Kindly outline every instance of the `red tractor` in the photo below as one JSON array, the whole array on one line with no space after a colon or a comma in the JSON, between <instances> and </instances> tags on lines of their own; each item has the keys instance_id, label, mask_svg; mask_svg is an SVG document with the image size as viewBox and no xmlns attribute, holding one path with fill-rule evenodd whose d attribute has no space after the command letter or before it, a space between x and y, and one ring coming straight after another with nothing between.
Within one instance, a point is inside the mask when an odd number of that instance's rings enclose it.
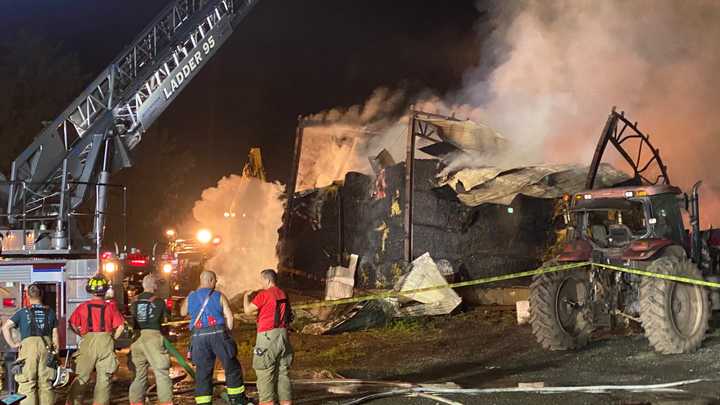
<instances>
[{"instance_id":1,"label":"red tractor","mask_svg":"<svg viewBox=\"0 0 720 405\"><path fill-rule=\"evenodd\" d=\"M646 135L620 113L613 109L606 124L590 168L586 185L587 190L565 198L567 205L567 231L561 252L550 264L580 262L585 261L641 269L654 273L684 276L697 279L716 277L718 273L716 239L713 230L700 232L698 181L689 195L669 184L666 167ZM712 310L708 288L588 266L575 270L544 274L533 278L530 294L530 309L532 330L538 342L545 348L551 350L575 349L587 344L591 333L599 327L614 327L618 320L633 321L641 324L652 347L658 352L666 354L691 352L697 349L705 337ZM612 144L634 170L634 177L613 188L593 189L599 165L608 144ZM683 222L683 210L688 213L691 230L687 232ZM637 154L628 154L628 144L638 144Z\"/></svg>"}]
</instances>

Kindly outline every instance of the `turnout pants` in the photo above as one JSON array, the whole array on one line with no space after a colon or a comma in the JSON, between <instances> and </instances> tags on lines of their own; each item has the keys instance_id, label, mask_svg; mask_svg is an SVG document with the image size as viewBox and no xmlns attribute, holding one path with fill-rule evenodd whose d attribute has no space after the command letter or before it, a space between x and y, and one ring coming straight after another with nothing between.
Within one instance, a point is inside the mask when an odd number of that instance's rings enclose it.
<instances>
[{"instance_id":1,"label":"turnout pants","mask_svg":"<svg viewBox=\"0 0 720 405\"><path fill-rule=\"evenodd\" d=\"M112 375L118 368L118 361L114 351L114 341L110 333L104 332L90 332L82 337L75 360L77 375L70 388L67 400L67 404L81 405L84 394L89 384L92 372L96 371L96 383L94 387L93 405L104 405L109 404L110 390L110 383Z\"/></svg>"},{"instance_id":2,"label":"turnout pants","mask_svg":"<svg viewBox=\"0 0 720 405\"><path fill-rule=\"evenodd\" d=\"M288 372L293 360L293 351L288 338L287 330L283 328L277 328L269 331L263 332L257 334L253 358L253 364L257 377L257 386L260 404L273 404L277 398L281 404L288 403L292 400L291 384Z\"/></svg>"},{"instance_id":3,"label":"turnout pants","mask_svg":"<svg viewBox=\"0 0 720 405\"><path fill-rule=\"evenodd\" d=\"M223 326L198 329L193 331L191 343L191 357L196 366L196 380L195 399L197 404L207 404L212 403L213 385L212 381L215 361L219 359L225 371L227 392L228 396L232 402L244 397L245 390L241 366L237 358L237 345L233 338Z\"/></svg>"},{"instance_id":4,"label":"turnout pants","mask_svg":"<svg viewBox=\"0 0 720 405\"><path fill-rule=\"evenodd\" d=\"M18 360L24 360L24 364L21 373L14 376L18 384L18 392L27 396L20 405L33 405L38 404L38 398L40 405L53 405L55 400L55 395L52 389L52 383L55 377L56 370L46 367L47 355L47 349L42 337L36 336L31 336L22 340L22 345L19 352ZM51 337L46 337L47 341L51 341Z\"/></svg>"},{"instance_id":5,"label":"turnout pants","mask_svg":"<svg viewBox=\"0 0 720 405\"><path fill-rule=\"evenodd\" d=\"M135 376L129 390L129 400L131 405L141 405L144 403L147 384L148 367L152 367L155 377L159 405L165 405L172 404L172 382L169 376L170 358L168 353L164 346L162 334L157 330L145 329L147 330L141 330L139 338L131 345L131 359L135 369Z\"/></svg>"}]
</instances>

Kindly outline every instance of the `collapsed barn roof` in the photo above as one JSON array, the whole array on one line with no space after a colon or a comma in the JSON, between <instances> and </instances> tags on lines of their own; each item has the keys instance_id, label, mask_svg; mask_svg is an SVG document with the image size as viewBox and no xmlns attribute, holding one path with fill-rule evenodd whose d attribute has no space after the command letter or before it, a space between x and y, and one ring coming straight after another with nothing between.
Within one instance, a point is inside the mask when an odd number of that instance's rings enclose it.
<instances>
[{"instance_id":1,"label":"collapsed barn roof","mask_svg":"<svg viewBox=\"0 0 720 405\"><path fill-rule=\"evenodd\" d=\"M487 203L509 205L518 194L539 198L558 198L565 194L570 194L583 190L589 167L577 165L558 164L556 165L538 165L505 169L497 167L489 167L466 169L461 170L439 181L437 187L447 187L451 189L462 203L469 206L478 206ZM609 187L628 180L628 175L615 169L608 164L602 164L600 168L597 181L603 187Z\"/></svg>"},{"instance_id":2,"label":"collapsed barn roof","mask_svg":"<svg viewBox=\"0 0 720 405\"><path fill-rule=\"evenodd\" d=\"M441 177L437 182L437 188L448 187L464 205L475 207L486 203L508 205L520 194L538 198L557 198L566 193L578 192L584 188L589 168L585 166L569 164L542 164L536 165L511 167L487 165L465 168L447 174L441 171ZM416 119L420 123L417 134L427 144L421 148L422 151L450 162L464 156L471 159L464 159L474 165L477 161L487 160L492 161L494 156L502 155L510 151L513 145L498 132L486 125L468 120L458 120L453 117L443 117L434 115L419 115ZM601 187L610 187L628 180L628 175L615 169L607 163L599 166L597 183Z\"/></svg>"}]
</instances>

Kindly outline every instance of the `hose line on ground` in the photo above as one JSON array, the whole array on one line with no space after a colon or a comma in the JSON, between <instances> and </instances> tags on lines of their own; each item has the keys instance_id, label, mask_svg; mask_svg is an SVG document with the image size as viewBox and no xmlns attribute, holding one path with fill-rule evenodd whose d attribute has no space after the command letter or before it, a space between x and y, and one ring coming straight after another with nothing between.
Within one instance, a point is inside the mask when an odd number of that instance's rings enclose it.
<instances>
[{"instance_id":1,"label":"hose line on ground","mask_svg":"<svg viewBox=\"0 0 720 405\"><path fill-rule=\"evenodd\" d=\"M409 396L419 394L449 395L447 394L474 395L508 393L539 393L544 394L567 393L588 393L595 394L616 391L641 392L684 393L687 391L677 388L683 386L711 380L705 379L694 379L661 384L639 385L608 385L586 386L523 388L519 387L501 388L464 389L462 388L436 388L419 386L407 389L399 389L372 394L343 403L343 405L359 405L371 400L399 396Z\"/></svg>"}]
</instances>

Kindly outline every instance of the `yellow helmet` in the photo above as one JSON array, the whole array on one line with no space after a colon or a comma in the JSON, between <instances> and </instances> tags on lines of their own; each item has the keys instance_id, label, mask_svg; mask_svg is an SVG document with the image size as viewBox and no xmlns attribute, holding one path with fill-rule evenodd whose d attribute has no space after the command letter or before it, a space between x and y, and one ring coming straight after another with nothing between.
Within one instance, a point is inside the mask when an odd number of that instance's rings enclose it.
<instances>
[{"instance_id":1,"label":"yellow helmet","mask_svg":"<svg viewBox=\"0 0 720 405\"><path fill-rule=\"evenodd\" d=\"M104 296L110 287L110 283L108 279L104 275L100 274L96 274L96 275L89 279L86 285L86 292L93 295L100 296Z\"/></svg>"}]
</instances>

